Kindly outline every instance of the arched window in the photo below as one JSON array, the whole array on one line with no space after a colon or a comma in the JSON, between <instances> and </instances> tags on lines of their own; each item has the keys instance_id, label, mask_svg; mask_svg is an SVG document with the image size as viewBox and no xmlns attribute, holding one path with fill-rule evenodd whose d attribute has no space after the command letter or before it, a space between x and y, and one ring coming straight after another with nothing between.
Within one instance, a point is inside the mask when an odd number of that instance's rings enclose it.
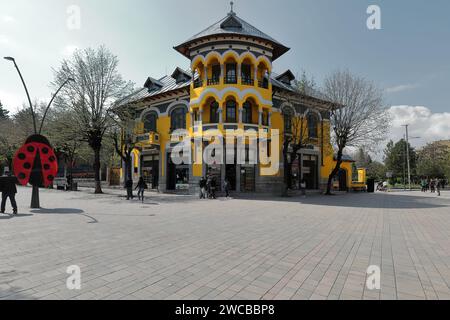
<instances>
[{"instance_id":1,"label":"arched window","mask_svg":"<svg viewBox=\"0 0 450 320\"><path fill-rule=\"evenodd\" d=\"M186 113L184 109L185 108L178 108L174 110L173 110L171 114L171 130L173 131L179 129L186 129Z\"/></svg>"},{"instance_id":2,"label":"arched window","mask_svg":"<svg viewBox=\"0 0 450 320\"><path fill-rule=\"evenodd\" d=\"M243 119L243 123L251 124L252 122L252 106L250 102L246 101L243 105L243 111L242 115Z\"/></svg>"},{"instance_id":3,"label":"arched window","mask_svg":"<svg viewBox=\"0 0 450 320\"><path fill-rule=\"evenodd\" d=\"M229 100L226 104L226 115L227 123L235 123L237 122L236 117L236 102L233 100Z\"/></svg>"},{"instance_id":4,"label":"arched window","mask_svg":"<svg viewBox=\"0 0 450 320\"><path fill-rule=\"evenodd\" d=\"M215 101L213 101L210 106L210 123L218 123L219 121L219 104Z\"/></svg>"},{"instance_id":5,"label":"arched window","mask_svg":"<svg viewBox=\"0 0 450 320\"><path fill-rule=\"evenodd\" d=\"M292 118L293 116L292 111L288 110L285 110L283 114L284 116L284 129L286 133L292 133Z\"/></svg>"},{"instance_id":6,"label":"arched window","mask_svg":"<svg viewBox=\"0 0 450 320\"><path fill-rule=\"evenodd\" d=\"M144 121L144 129L146 133L153 132L157 132L157 116L156 114L152 112L145 115L144 118L143 123Z\"/></svg>"},{"instance_id":7,"label":"arched window","mask_svg":"<svg viewBox=\"0 0 450 320\"><path fill-rule=\"evenodd\" d=\"M308 134L309 138L317 138L318 136L318 123L316 115L310 113L307 118L308 128Z\"/></svg>"}]
</instances>

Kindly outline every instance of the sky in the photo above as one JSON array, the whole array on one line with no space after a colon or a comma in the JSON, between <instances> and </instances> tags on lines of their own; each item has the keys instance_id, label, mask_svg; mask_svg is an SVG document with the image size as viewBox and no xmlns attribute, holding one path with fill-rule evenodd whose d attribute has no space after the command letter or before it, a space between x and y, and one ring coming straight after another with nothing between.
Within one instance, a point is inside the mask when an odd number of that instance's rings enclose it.
<instances>
[{"instance_id":1,"label":"sky","mask_svg":"<svg viewBox=\"0 0 450 320\"><path fill-rule=\"evenodd\" d=\"M319 85L328 74L339 69L347 69L374 82L384 90L385 102L393 117L392 140L398 140L404 136L403 124L409 124L412 144L418 147L430 141L450 138L450 0L418 0L279 0L275 1L247 0L234 0L234 11L242 18L289 47L290 51L274 63L274 72L281 72L289 68L297 75L304 71L313 76ZM48 101L52 91L49 85L53 78L53 70L77 48L96 47L105 44L120 60L119 70L125 79L142 86L148 76L156 78L172 73L176 66L189 68L189 61L172 48L224 17L230 9L229 0L42 0L38 1L20 0L0 0L0 56L14 56L21 69L33 99ZM0 63L0 101L14 113L26 99L20 80L12 64L2 59ZM369 30L367 25L369 5L378 5L381 13L381 30Z\"/></svg>"}]
</instances>

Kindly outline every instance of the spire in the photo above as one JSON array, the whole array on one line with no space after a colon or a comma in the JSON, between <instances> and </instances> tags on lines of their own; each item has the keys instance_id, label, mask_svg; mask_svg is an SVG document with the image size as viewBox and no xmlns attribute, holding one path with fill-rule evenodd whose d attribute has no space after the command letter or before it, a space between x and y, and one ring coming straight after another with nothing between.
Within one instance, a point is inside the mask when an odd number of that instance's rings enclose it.
<instances>
[{"instance_id":1,"label":"spire","mask_svg":"<svg viewBox=\"0 0 450 320\"><path fill-rule=\"evenodd\" d=\"M235 12L233 11L234 3L232 0L230 3L231 9L229 13L229 15L235 15Z\"/></svg>"}]
</instances>

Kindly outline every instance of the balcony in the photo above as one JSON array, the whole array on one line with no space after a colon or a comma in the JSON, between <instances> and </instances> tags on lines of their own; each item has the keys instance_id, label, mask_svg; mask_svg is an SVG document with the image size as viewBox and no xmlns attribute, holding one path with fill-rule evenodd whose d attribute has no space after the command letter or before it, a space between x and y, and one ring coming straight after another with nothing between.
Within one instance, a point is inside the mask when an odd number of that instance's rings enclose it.
<instances>
[{"instance_id":1,"label":"balcony","mask_svg":"<svg viewBox=\"0 0 450 320\"><path fill-rule=\"evenodd\" d=\"M241 81L242 85L253 86L254 86L254 80L252 78L248 77L242 77L242 80Z\"/></svg>"},{"instance_id":2,"label":"balcony","mask_svg":"<svg viewBox=\"0 0 450 320\"><path fill-rule=\"evenodd\" d=\"M214 77L209 79L208 78L207 84L208 86L219 85L220 83L220 77Z\"/></svg>"},{"instance_id":3,"label":"balcony","mask_svg":"<svg viewBox=\"0 0 450 320\"><path fill-rule=\"evenodd\" d=\"M227 84L237 84L237 77L233 76L227 76L226 78L225 76L224 83Z\"/></svg>"},{"instance_id":4,"label":"balcony","mask_svg":"<svg viewBox=\"0 0 450 320\"><path fill-rule=\"evenodd\" d=\"M203 86L203 81L200 79L196 79L193 84L194 86L194 88L199 88Z\"/></svg>"},{"instance_id":5,"label":"balcony","mask_svg":"<svg viewBox=\"0 0 450 320\"><path fill-rule=\"evenodd\" d=\"M258 83L258 87L265 89L268 89L269 88L269 84L268 81L263 81L259 80Z\"/></svg>"},{"instance_id":6,"label":"balcony","mask_svg":"<svg viewBox=\"0 0 450 320\"><path fill-rule=\"evenodd\" d=\"M136 143L143 145L160 145L160 138L159 134L154 132L149 132L151 133L137 134L135 137L135 139Z\"/></svg>"}]
</instances>

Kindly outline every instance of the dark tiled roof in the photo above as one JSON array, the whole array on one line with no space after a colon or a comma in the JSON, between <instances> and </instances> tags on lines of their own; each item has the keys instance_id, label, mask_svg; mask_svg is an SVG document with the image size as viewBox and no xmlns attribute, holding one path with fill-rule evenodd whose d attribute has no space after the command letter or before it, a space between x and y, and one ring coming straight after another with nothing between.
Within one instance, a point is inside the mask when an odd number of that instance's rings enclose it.
<instances>
[{"instance_id":1,"label":"dark tiled roof","mask_svg":"<svg viewBox=\"0 0 450 320\"><path fill-rule=\"evenodd\" d=\"M275 60L290 49L250 24L237 16L234 12L230 12L227 16L192 37L181 44L175 47L175 49L184 55L188 57L188 47L190 43L200 39L216 35L238 35L251 37L265 40L273 44L274 48L273 56L273 60Z\"/></svg>"},{"instance_id":2,"label":"dark tiled roof","mask_svg":"<svg viewBox=\"0 0 450 320\"><path fill-rule=\"evenodd\" d=\"M150 90L147 88L142 88L138 90L126 97L116 102L116 106L123 106L128 104L135 103L139 102L151 97L154 97L161 94L166 93L184 88L189 88L192 81L191 79L187 80L188 81L176 83L176 80L172 77L167 75L156 81L163 85L160 88L156 87Z\"/></svg>"}]
</instances>

